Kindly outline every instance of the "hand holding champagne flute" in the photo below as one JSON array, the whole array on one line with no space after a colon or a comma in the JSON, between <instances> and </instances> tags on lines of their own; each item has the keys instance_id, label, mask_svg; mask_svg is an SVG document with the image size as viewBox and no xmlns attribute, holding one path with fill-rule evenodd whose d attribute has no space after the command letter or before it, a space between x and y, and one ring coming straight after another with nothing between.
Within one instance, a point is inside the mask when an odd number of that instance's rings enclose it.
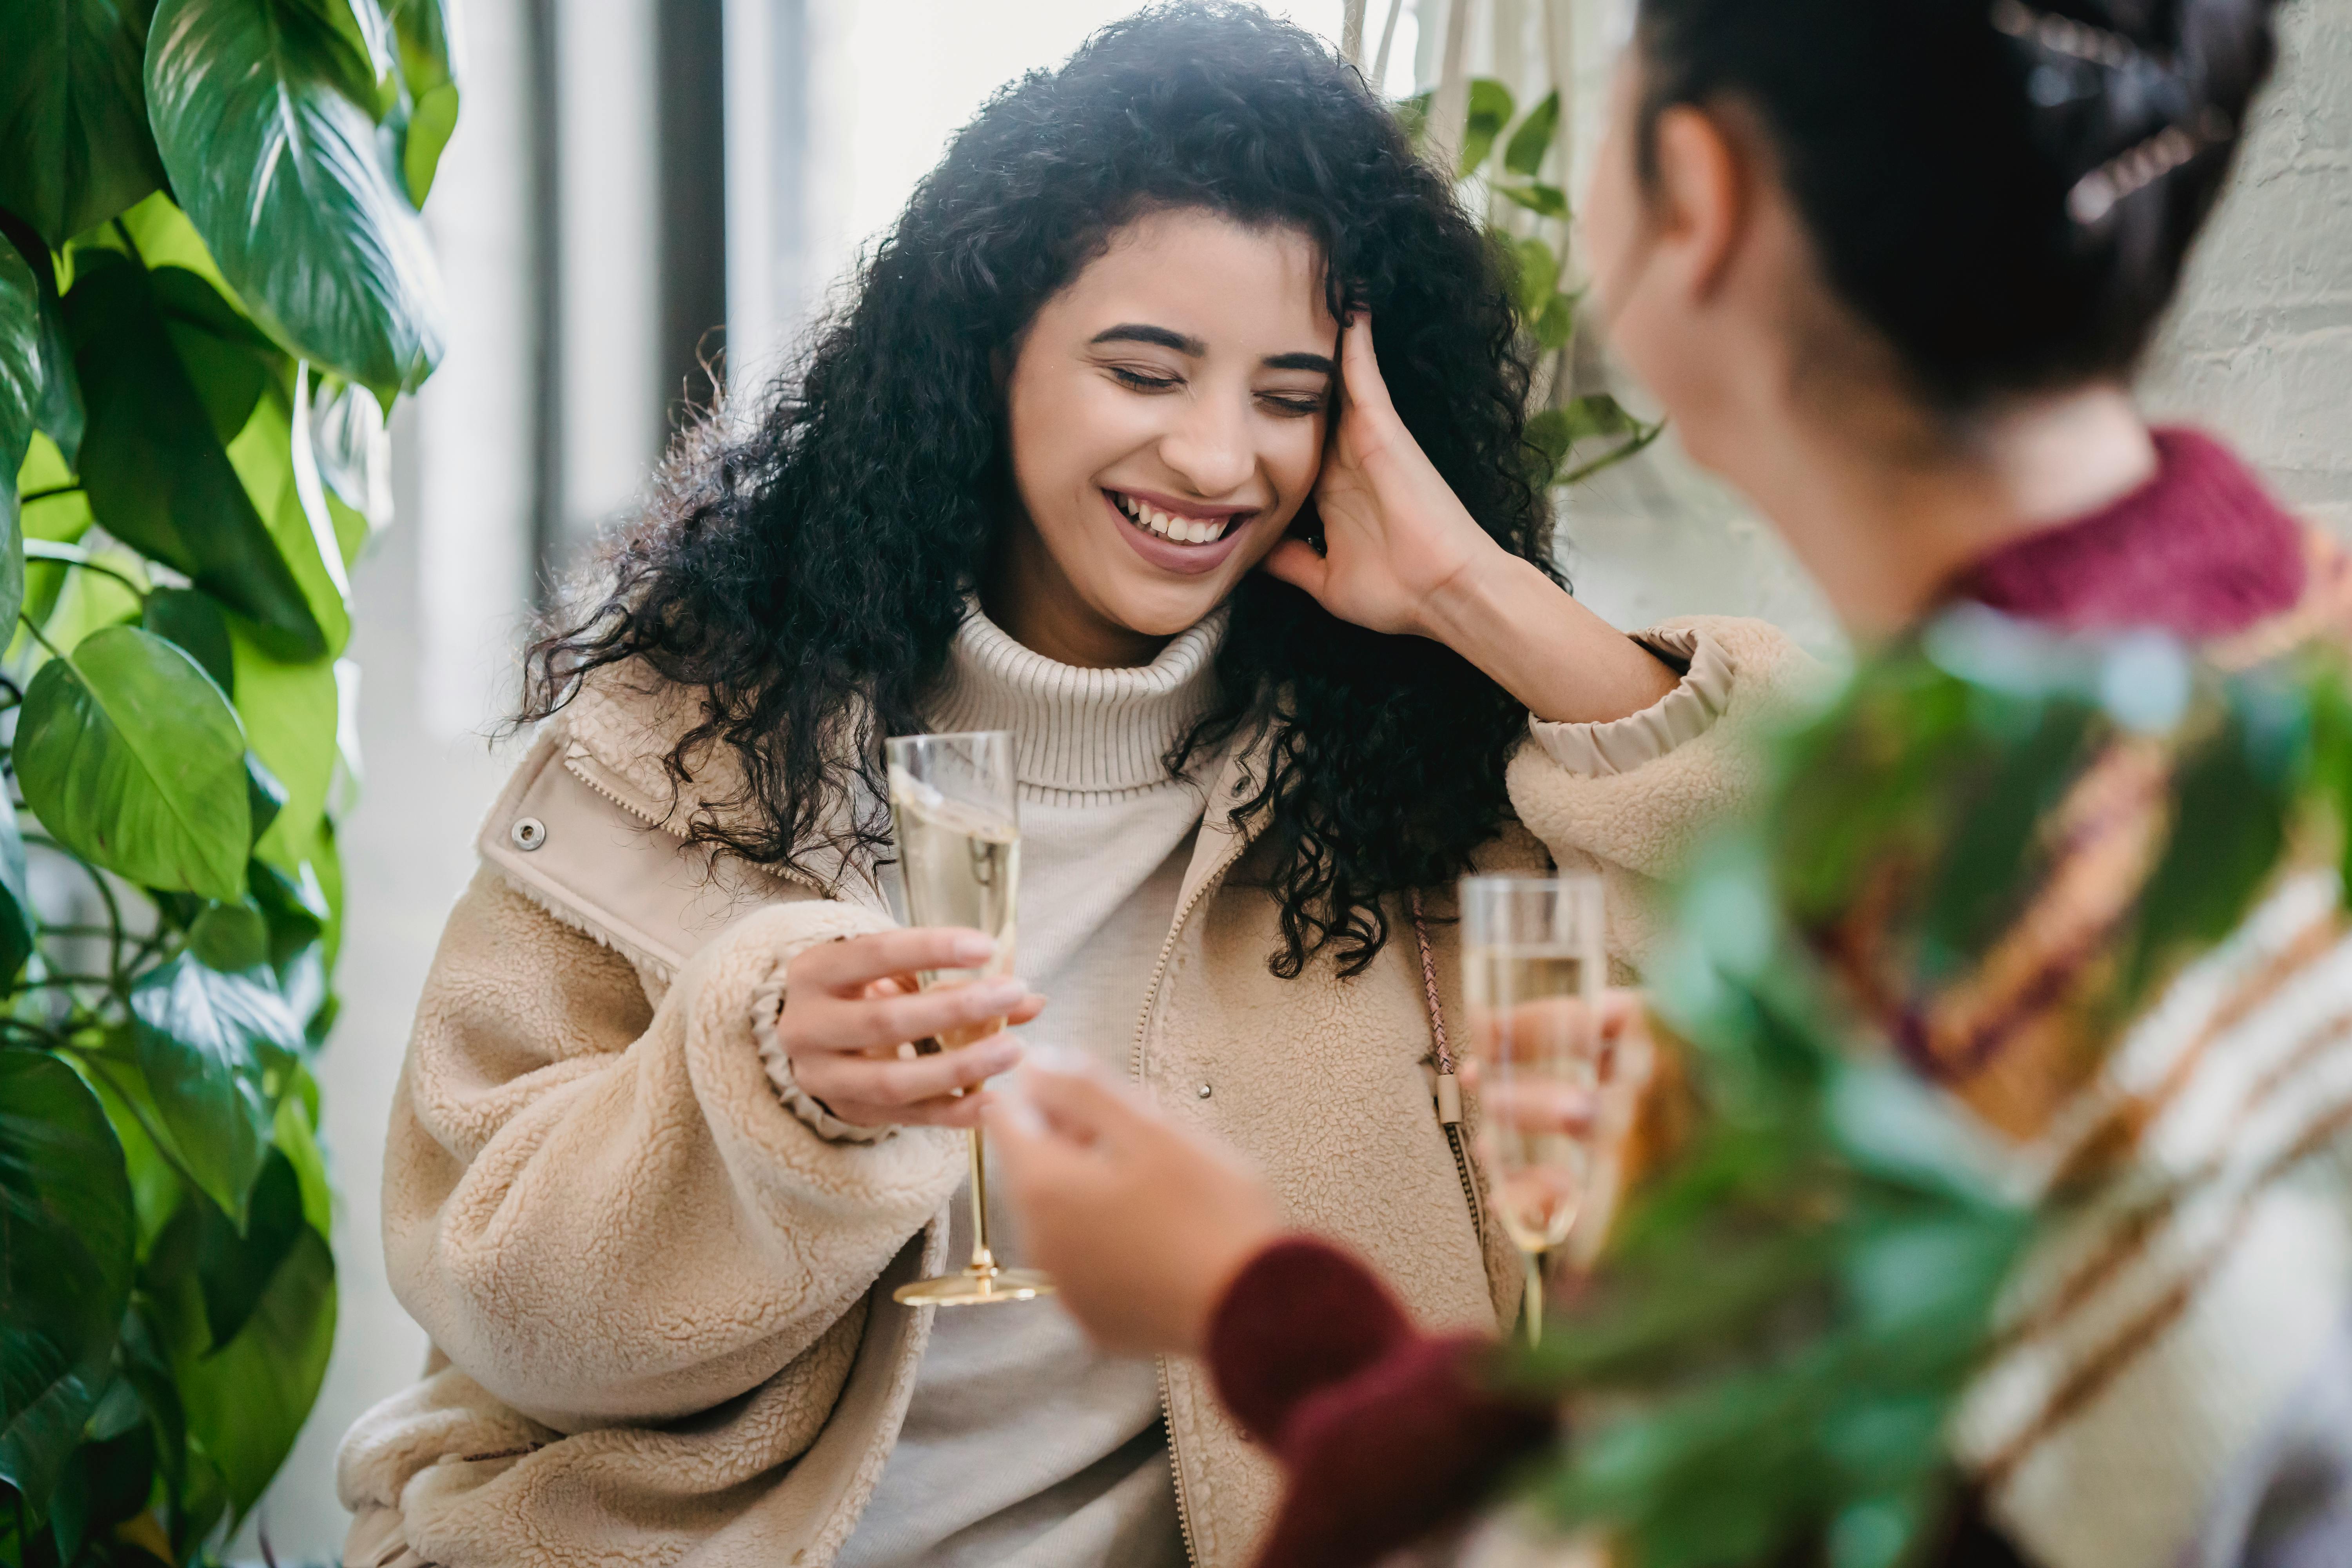
<instances>
[{"instance_id":1,"label":"hand holding champagne flute","mask_svg":"<svg viewBox=\"0 0 2352 1568\"><path fill-rule=\"evenodd\" d=\"M897 837L909 918L917 926L969 927L994 940L994 953L977 968L929 968L919 974L925 992L989 984L1012 973L1020 851L1012 736L1003 731L892 738L885 743ZM1000 1267L989 1245L984 1136L976 1125L969 1133L974 1244L971 1262L960 1273L912 1282L893 1293L899 1302L926 1305L960 1305L1029 1299L1052 1292L1052 1281L1038 1272ZM926 1044L933 1050L960 1048L999 1034L1008 1020L998 1016L942 1031Z\"/></svg>"},{"instance_id":2,"label":"hand holding champagne flute","mask_svg":"<svg viewBox=\"0 0 2352 1568\"><path fill-rule=\"evenodd\" d=\"M1589 1194L1594 1167L1590 1136L1575 1131L1574 1104L1597 1102L1600 1087L1598 1004L1605 978L1603 897L1597 877L1465 877L1461 885L1464 987L1471 1017L1472 1039L1488 1103L1480 1122L1479 1147L1492 1183L1496 1215L1522 1254L1528 1276L1523 1318L1529 1344L1540 1342L1544 1254L1568 1241Z\"/></svg>"}]
</instances>

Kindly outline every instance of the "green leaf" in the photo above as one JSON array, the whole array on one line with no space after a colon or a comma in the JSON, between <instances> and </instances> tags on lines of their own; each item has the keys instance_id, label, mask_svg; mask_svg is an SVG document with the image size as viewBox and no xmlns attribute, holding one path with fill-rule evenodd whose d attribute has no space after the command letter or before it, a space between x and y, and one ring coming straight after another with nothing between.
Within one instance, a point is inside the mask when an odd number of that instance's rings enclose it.
<instances>
[{"instance_id":1,"label":"green leaf","mask_svg":"<svg viewBox=\"0 0 2352 1568\"><path fill-rule=\"evenodd\" d=\"M394 101L394 45L389 22L376 0L296 0L331 26L343 43L351 77L345 87L348 94L370 110L371 118L380 121Z\"/></svg>"},{"instance_id":2,"label":"green leaf","mask_svg":"<svg viewBox=\"0 0 2352 1568\"><path fill-rule=\"evenodd\" d=\"M258 858L248 865L251 894L268 925L268 963L281 970L323 936L330 916L325 895L313 868L306 860L293 875Z\"/></svg>"},{"instance_id":3,"label":"green leaf","mask_svg":"<svg viewBox=\"0 0 2352 1568\"><path fill-rule=\"evenodd\" d=\"M144 271L106 251L90 252L65 302L89 415L80 471L98 520L116 537L181 572L221 602L255 621L281 653L297 658L326 651L326 638L305 595L213 428L210 414L173 346L166 317Z\"/></svg>"},{"instance_id":4,"label":"green leaf","mask_svg":"<svg viewBox=\"0 0 2352 1568\"><path fill-rule=\"evenodd\" d=\"M151 591L146 599L141 623L145 630L170 642L189 655L226 694L234 692L233 654L228 626L217 603L199 590L165 588Z\"/></svg>"},{"instance_id":5,"label":"green leaf","mask_svg":"<svg viewBox=\"0 0 2352 1568\"><path fill-rule=\"evenodd\" d=\"M295 1057L304 1042L299 1026L270 986L245 975L220 973L184 952L142 978L131 994L135 1056L163 1118L203 1192L243 1230L251 1191L267 1155L268 1134Z\"/></svg>"},{"instance_id":6,"label":"green leaf","mask_svg":"<svg viewBox=\"0 0 2352 1568\"><path fill-rule=\"evenodd\" d=\"M244 889L250 818L245 767L246 739L233 709L193 659L171 644L133 627L114 626L93 633L68 656L44 665L26 694L14 757L27 804L47 828L78 856L144 885L234 901Z\"/></svg>"},{"instance_id":7,"label":"green leaf","mask_svg":"<svg viewBox=\"0 0 2352 1568\"><path fill-rule=\"evenodd\" d=\"M221 1469L234 1519L241 1519L261 1495L285 1458L317 1398L333 1342L338 1303L333 1262L327 1244L315 1230L304 1227L263 1292L242 1332L215 1353L181 1358L174 1363L192 1437Z\"/></svg>"},{"instance_id":8,"label":"green leaf","mask_svg":"<svg viewBox=\"0 0 2352 1568\"><path fill-rule=\"evenodd\" d=\"M0 8L0 205L25 217L52 249L131 206L160 184L163 174L147 121L140 73L150 6L138 0L17 0Z\"/></svg>"},{"instance_id":9,"label":"green leaf","mask_svg":"<svg viewBox=\"0 0 2352 1568\"><path fill-rule=\"evenodd\" d=\"M151 269L175 267L192 271L210 284L218 295L242 312L243 308L200 235L180 207L164 192L158 191L122 215L118 221L132 243L126 247L110 227L77 242L77 252L88 245L108 249Z\"/></svg>"},{"instance_id":10,"label":"green leaf","mask_svg":"<svg viewBox=\"0 0 2352 1568\"><path fill-rule=\"evenodd\" d=\"M1503 129L1508 124L1516 109L1512 96L1506 85L1491 78L1474 78L1468 85L1468 112L1457 177L1467 178L1483 163Z\"/></svg>"},{"instance_id":11,"label":"green leaf","mask_svg":"<svg viewBox=\"0 0 2352 1568\"><path fill-rule=\"evenodd\" d=\"M189 931L189 950L206 967L227 973L241 973L259 967L269 960L270 935L268 923L261 909L248 905L215 903L206 907L192 923Z\"/></svg>"},{"instance_id":12,"label":"green leaf","mask_svg":"<svg viewBox=\"0 0 2352 1568\"><path fill-rule=\"evenodd\" d=\"M320 659L297 664L272 659L238 626L232 627L237 706L252 749L286 791L285 805L261 838L258 853L289 868L301 861L299 848L313 834L324 810L335 767L339 704L333 660Z\"/></svg>"},{"instance_id":13,"label":"green leaf","mask_svg":"<svg viewBox=\"0 0 2352 1568\"><path fill-rule=\"evenodd\" d=\"M48 643L68 651L95 631L115 625L136 623L140 616L147 562L126 549L102 546L86 550L87 565L73 565L40 624ZM25 668L34 673L47 656L45 649L32 649ZM35 542L27 540L27 557L35 554ZM47 566L53 563L43 559L30 563Z\"/></svg>"},{"instance_id":14,"label":"green leaf","mask_svg":"<svg viewBox=\"0 0 2352 1568\"><path fill-rule=\"evenodd\" d=\"M1555 89L1523 120L1507 142L1504 156L1504 167L1511 173L1531 177L1537 174L1555 139L1560 110L1559 92Z\"/></svg>"},{"instance_id":15,"label":"green leaf","mask_svg":"<svg viewBox=\"0 0 2352 1568\"><path fill-rule=\"evenodd\" d=\"M2271 874L2286 837L2288 802L2280 773L2264 765L2245 713L2233 707L2218 734L2183 758L2172 785L2173 831L2141 897L2139 924L2125 984L2135 996L2186 954L2221 939L2240 922Z\"/></svg>"},{"instance_id":16,"label":"green leaf","mask_svg":"<svg viewBox=\"0 0 2352 1568\"><path fill-rule=\"evenodd\" d=\"M1425 91L1397 102L1393 107L1393 111L1410 144L1417 153L1422 151L1427 133L1429 114L1433 104L1433 91Z\"/></svg>"},{"instance_id":17,"label":"green leaf","mask_svg":"<svg viewBox=\"0 0 2352 1568\"><path fill-rule=\"evenodd\" d=\"M81 1064L89 1085L97 1092L125 1156L138 1226L138 1251L142 1260L187 1198L190 1190L171 1162L180 1155L175 1143L167 1151L160 1145L156 1134L168 1141L171 1135L162 1128L161 1116L144 1082L128 1060L130 1029L127 1024L110 1033L109 1049L121 1054L86 1059Z\"/></svg>"},{"instance_id":18,"label":"green leaf","mask_svg":"<svg viewBox=\"0 0 2352 1568\"><path fill-rule=\"evenodd\" d=\"M1558 187L1539 183L1533 183L1524 185L1501 184L1496 187L1496 193L1511 202L1547 218L1564 219L1569 216L1570 207L1565 193Z\"/></svg>"},{"instance_id":19,"label":"green leaf","mask_svg":"<svg viewBox=\"0 0 2352 1568\"><path fill-rule=\"evenodd\" d=\"M58 292L54 258L36 233L4 210L0 210L0 234L10 241L34 274L39 290L40 396L35 410L35 426L56 444L68 468L77 460L85 416L77 377L73 373L71 346Z\"/></svg>"},{"instance_id":20,"label":"green leaf","mask_svg":"<svg viewBox=\"0 0 2352 1568\"><path fill-rule=\"evenodd\" d=\"M1574 335L1577 296L1556 292L1545 303L1533 326L1533 335L1540 349L1546 352L1555 352L1566 346Z\"/></svg>"},{"instance_id":21,"label":"green leaf","mask_svg":"<svg viewBox=\"0 0 2352 1568\"><path fill-rule=\"evenodd\" d=\"M273 1135L276 1147L290 1161L299 1182L303 1220L323 1239L331 1242L334 1197L316 1130L319 1087L307 1068L296 1068L296 1084L281 1100Z\"/></svg>"},{"instance_id":22,"label":"green leaf","mask_svg":"<svg viewBox=\"0 0 2352 1568\"><path fill-rule=\"evenodd\" d=\"M459 106L454 23L450 0L390 0L386 7L396 39L403 86L410 101L402 143L401 170L411 203L421 208L425 202L441 155L457 122Z\"/></svg>"},{"instance_id":23,"label":"green leaf","mask_svg":"<svg viewBox=\"0 0 2352 1568\"><path fill-rule=\"evenodd\" d=\"M292 370L287 355L198 273L178 266L152 268L148 279L165 318L171 342L205 410L216 440L225 447L243 432L263 394L274 384L282 384Z\"/></svg>"},{"instance_id":24,"label":"green leaf","mask_svg":"<svg viewBox=\"0 0 2352 1568\"><path fill-rule=\"evenodd\" d=\"M227 450L278 550L302 593L310 618L320 627L329 656L340 654L347 645L351 630L348 576L315 465L309 463L295 416L296 399L275 386L255 409L254 417ZM302 660L310 655L274 647L277 657Z\"/></svg>"},{"instance_id":25,"label":"green leaf","mask_svg":"<svg viewBox=\"0 0 2352 1568\"><path fill-rule=\"evenodd\" d=\"M81 1562L85 1547L109 1538L113 1528L146 1508L157 1464L152 1431L140 1415L139 1400L129 1385L117 1381L108 1394L107 1404L126 1406L133 1423L100 1439L96 1433L71 1458L50 1508L51 1525L62 1563Z\"/></svg>"},{"instance_id":26,"label":"green leaf","mask_svg":"<svg viewBox=\"0 0 2352 1568\"><path fill-rule=\"evenodd\" d=\"M134 1216L122 1153L95 1094L68 1066L45 1053L0 1049L0 1479L17 1488L36 1511L46 1507L62 1465L110 1376L106 1370L131 1289Z\"/></svg>"},{"instance_id":27,"label":"green leaf","mask_svg":"<svg viewBox=\"0 0 2352 1568\"><path fill-rule=\"evenodd\" d=\"M371 533L388 525L393 520L389 437L381 405L361 387L341 383L323 391L313 407L312 432L317 464L331 497L355 516L355 529L338 517L343 559L347 566L355 560L360 547Z\"/></svg>"},{"instance_id":28,"label":"green leaf","mask_svg":"<svg viewBox=\"0 0 2352 1568\"><path fill-rule=\"evenodd\" d=\"M248 750L246 760L248 800L252 816L251 829L257 843L269 829L285 807L289 797L286 787L256 752Z\"/></svg>"},{"instance_id":29,"label":"green leaf","mask_svg":"<svg viewBox=\"0 0 2352 1568\"><path fill-rule=\"evenodd\" d=\"M184 1207L182 1222L195 1226L196 1271L214 1350L225 1346L245 1329L280 1267L306 1229L302 1186L297 1169L284 1152L271 1148L254 1186L247 1227L241 1235L210 1203L192 1202Z\"/></svg>"},{"instance_id":30,"label":"green leaf","mask_svg":"<svg viewBox=\"0 0 2352 1568\"><path fill-rule=\"evenodd\" d=\"M1541 482L1548 483L1550 476L1558 471L1574 442L1570 417L1564 409L1552 408L1540 410L1528 418L1524 430L1525 441L1538 454Z\"/></svg>"},{"instance_id":31,"label":"green leaf","mask_svg":"<svg viewBox=\"0 0 2352 1568\"><path fill-rule=\"evenodd\" d=\"M1538 318L1545 303L1555 295L1559 268L1559 259L1547 243L1538 238L1519 238L1510 242L1515 266L1515 297L1522 320L1531 323Z\"/></svg>"},{"instance_id":32,"label":"green leaf","mask_svg":"<svg viewBox=\"0 0 2352 1568\"><path fill-rule=\"evenodd\" d=\"M15 808L5 790L0 790L0 982L13 981L33 952L35 934L33 908L27 886L26 857Z\"/></svg>"},{"instance_id":33,"label":"green leaf","mask_svg":"<svg viewBox=\"0 0 2352 1568\"><path fill-rule=\"evenodd\" d=\"M19 505L14 479L27 456L45 392L38 280L13 245L0 239L0 468L11 481L0 489L0 615L12 628L25 595L25 572Z\"/></svg>"},{"instance_id":34,"label":"green leaf","mask_svg":"<svg viewBox=\"0 0 2352 1568\"><path fill-rule=\"evenodd\" d=\"M297 354L388 395L420 385L443 352L441 289L421 220L380 162L368 100L373 83L333 24L299 0L163 0L151 36L146 72L152 121L173 188L232 286L267 329Z\"/></svg>"}]
</instances>

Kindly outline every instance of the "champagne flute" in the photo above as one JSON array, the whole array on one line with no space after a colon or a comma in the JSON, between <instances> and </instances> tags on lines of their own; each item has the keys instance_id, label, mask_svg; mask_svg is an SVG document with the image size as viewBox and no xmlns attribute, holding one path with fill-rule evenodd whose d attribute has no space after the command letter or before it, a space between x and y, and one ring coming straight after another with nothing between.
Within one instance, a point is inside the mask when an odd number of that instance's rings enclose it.
<instances>
[{"instance_id":1,"label":"champagne flute","mask_svg":"<svg viewBox=\"0 0 2352 1568\"><path fill-rule=\"evenodd\" d=\"M909 921L917 925L977 929L997 942L995 956L982 968L926 971L918 977L927 991L1005 976L1013 973L1019 854L1013 736L1003 731L890 738L884 746ZM999 1266L990 1246L984 1137L976 1126L969 1131L973 1250L968 1266L957 1273L913 1281L893 1292L899 1303L946 1306L1027 1300L1053 1292L1053 1282L1043 1273ZM960 1048L991 1037L1006 1026L1001 1016L944 1032L918 1049Z\"/></svg>"},{"instance_id":2,"label":"champagne flute","mask_svg":"<svg viewBox=\"0 0 2352 1568\"><path fill-rule=\"evenodd\" d=\"M1486 1092L1478 1141L1496 1194L1494 1208L1524 1260L1527 1282L1522 1315L1528 1344L1540 1343L1545 1254L1567 1241L1590 1194L1593 1173L1590 1141L1562 1128L1562 1107L1593 1100L1600 1082L1598 1004L1605 978L1602 886L1597 876L1471 876L1461 882L1464 987Z\"/></svg>"}]
</instances>

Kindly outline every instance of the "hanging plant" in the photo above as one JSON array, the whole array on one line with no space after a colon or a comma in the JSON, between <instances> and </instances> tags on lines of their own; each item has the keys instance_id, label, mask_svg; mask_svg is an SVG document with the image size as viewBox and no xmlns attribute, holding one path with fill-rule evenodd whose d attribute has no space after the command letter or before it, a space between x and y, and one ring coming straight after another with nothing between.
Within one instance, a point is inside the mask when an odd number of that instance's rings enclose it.
<instances>
[{"instance_id":1,"label":"hanging plant","mask_svg":"<svg viewBox=\"0 0 2352 1568\"><path fill-rule=\"evenodd\" d=\"M1576 392L1574 344L1583 290L1567 289L1573 216L1566 190L1542 177L1562 138L1564 109L1557 86L1522 116L1508 86L1496 79L1475 77L1466 83L1466 105L1454 174L1466 199L1484 203L1489 238L1513 281L1513 303L1538 373L1533 380L1526 432L1530 463L1541 485L1573 486L1639 453L1664 433L1664 421L1640 421L1606 391ZM1433 89L1397 104L1397 112L1415 145L1428 154L1434 146L1429 133L1437 94Z\"/></svg>"},{"instance_id":2,"label":"hanging plant","mask_svg":"<svg viewBox=\"0 0 2352 1568\"><path fill-rule=\"evenodd\" d=\"M338 738L350 731L349 568L385 517L379 478L388 409L431 374L444 341L438 283L419 212L457 113L451 0L66 0L0 9L0 616L12 629L0 689L0 1562L16 1567L208 1561L269 1484L317 1395L333 1338L337 1294L312 1058L331 1029L343 901L334 823L359 774Z\"/></svg>"}]
</instances>

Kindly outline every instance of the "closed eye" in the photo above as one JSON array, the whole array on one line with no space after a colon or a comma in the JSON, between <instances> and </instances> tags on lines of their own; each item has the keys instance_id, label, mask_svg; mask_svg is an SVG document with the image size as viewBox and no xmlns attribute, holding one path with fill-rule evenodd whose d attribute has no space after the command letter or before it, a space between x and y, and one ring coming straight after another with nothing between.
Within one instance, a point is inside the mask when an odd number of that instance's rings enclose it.
<instances>
[{"instance_id":1,"label":"closed eye","mask_svg":"<svg viewBox=\"0 0 2352 1568\"><path fill-rule=\"evenodd\" d=\"M1325 397L1315 395L1292 395L1263 394L1261 398L1268 406L1286 417L1309 417L1324 412Z\"/></svg>"},{"instance_id":2,"label":"closed eye","mask_svg":"<svg viewBox=\"0 0 2352 1568\"><path fill-rule=\"evenodd\" d=\"M1141 392L1159 393L1171 390L1181 384L1177 378L1150 376L1121 366L1106 366L1113 376L1124 385Z\"/></svg>"}]
</instances>

